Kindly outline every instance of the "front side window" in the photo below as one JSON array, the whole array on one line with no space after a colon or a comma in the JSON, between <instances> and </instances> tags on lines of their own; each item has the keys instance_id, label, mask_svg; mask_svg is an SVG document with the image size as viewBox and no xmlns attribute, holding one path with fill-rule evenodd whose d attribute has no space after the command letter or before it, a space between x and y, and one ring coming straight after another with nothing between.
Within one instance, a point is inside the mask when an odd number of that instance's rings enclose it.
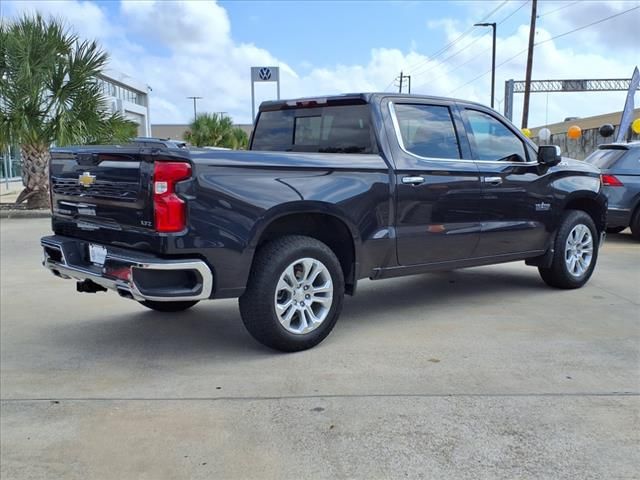
<instances>
[{"instance_id":1,"label":"front side window","mask_svg":"<svg viewBox=\"0 0 640 480\"><path fill-rule=\"evenodd\" d=\"M460 159L460 154L458 143L449 108L444 106L413 104L395 104L394 109L405 149L409 152L422 157L449 159Z\"/></svg>"},{"instance_id":2,"label":"front side window","mask_svg":"<svg viewBox=\"0 0 640 480\"><path fill-rule=\"evenodd\" d=\"M252 150L285 151L298 151L328 153L376 153L377 149L374 143L370 123L370 111L368 105L342 105L338 106L315 107L261 112L256 126L252 146Z\"/></svg>"},{"instance_id":3,"label":"front side window","mask_svg":"<svg viewBox=\"0 0 640 480\"><path fill-rule=\"evenodd\" d=\"M527 158L525 151L524 143L504 124L492 116L480 111L467 109L465 112L466 118L471 131L469 136L478 160L503 161L509 161L524 162Z\"/></svg>"}]
</instances>

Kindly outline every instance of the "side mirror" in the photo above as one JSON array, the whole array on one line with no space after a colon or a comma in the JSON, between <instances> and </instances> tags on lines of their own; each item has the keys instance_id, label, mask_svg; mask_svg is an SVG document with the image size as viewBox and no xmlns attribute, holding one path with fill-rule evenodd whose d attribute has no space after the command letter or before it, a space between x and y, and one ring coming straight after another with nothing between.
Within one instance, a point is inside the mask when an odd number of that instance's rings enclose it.
<instances>
[{"instance_id":1,"label":"side mirror","mask_svg":"<svg viewBox=\"0 0 640 480\"><path fill-rule=\"evenodd\" d=\"M559 146L551 145L544 145L538 147L538 153L537 158L538 162L542 165L551 166L557 165L561 160L561 150Z\"/></svg>"}]
</instances>

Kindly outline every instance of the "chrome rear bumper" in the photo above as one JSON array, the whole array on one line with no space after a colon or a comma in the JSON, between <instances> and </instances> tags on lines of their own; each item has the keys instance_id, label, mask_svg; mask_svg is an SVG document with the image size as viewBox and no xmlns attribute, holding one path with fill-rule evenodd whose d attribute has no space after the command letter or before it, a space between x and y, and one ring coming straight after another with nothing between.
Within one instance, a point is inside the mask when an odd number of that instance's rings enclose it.
<instances>
[{"instance_id":1,"label":"chrome rear bumper","mask_svg":"<svg viewBox=\"0 0 640 480\"><path fill-rule=\"evenodd\" d=\"M168 260L130 250L106 246L107 254L103 265L96 265L89 262L86 257L86 250L89 242L63 236L49 236L41 239L44 255L43 266L60 278L82 281L88 280L105 288L115 291L124 297L140 301L180 301L201 300L210 298L213 287L213 275L210 268L204 261L197 259Z\"/></svg>"}]
</instances>

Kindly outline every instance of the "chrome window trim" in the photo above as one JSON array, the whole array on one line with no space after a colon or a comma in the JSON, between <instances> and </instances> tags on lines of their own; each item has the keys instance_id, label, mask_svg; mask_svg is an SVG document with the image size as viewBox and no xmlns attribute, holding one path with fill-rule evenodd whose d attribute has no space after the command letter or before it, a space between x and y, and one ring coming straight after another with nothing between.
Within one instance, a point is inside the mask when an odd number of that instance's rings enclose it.
<instances>
[{"instance_id":1,"label":"chrome window trim","mask_svg":"<svg viewBox=\"0 0 640 480\"><path fill-rule=\"evenodd\" d=\"M540 164L536 161L518 162L510 162L498 160L481 160L465 159L461 158L457 159L445 159L418 155L407 150L404 143L397 118L394 106L394 102L390 101L389 100L388 105L396 138L401 149L405 153L413 157L423 160L442 162L472 162L490 164L513 165L520 165L531 166ZM428 104L419 104L414 105L429 105ZM438 107L442 105L434 105Z\"/></svg>"}]
</instances>

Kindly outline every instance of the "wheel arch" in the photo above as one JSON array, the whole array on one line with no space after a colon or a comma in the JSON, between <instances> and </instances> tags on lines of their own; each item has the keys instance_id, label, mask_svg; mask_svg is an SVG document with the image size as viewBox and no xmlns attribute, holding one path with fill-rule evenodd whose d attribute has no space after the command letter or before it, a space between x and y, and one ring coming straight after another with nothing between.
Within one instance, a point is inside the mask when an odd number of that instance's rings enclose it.
<instances>
[{"instance_id":1,"label":"wheel arch","mask_svg":"<svg viewBox=\"0 0 640 480\"><path fill-rule=\"evenodd\" d=\"M580 210L586 212L592 219L599 233L605 230L606 226L607 204L607 199L602 193L594 195L592 192L576 192L567 199L563 210Z\"/></svg>"},{"instance_id":2,"label":"wheel arch","mask_svg":"<svg viewBox=\"0 0 640 480\"><path fill-rule=\"evenodd\" d=\"M337 256L342 268L344 276L346 293L351 294L355 292L358 275L358 261L361 242L357 229L339 209L333 205L320 202L296 202L281 205L267 212L255 228L250 246L254 253L251 264L255 258L255 252L263 245L276 238L287 235L305 235L325 243Z\"/></svg>"}]
</instances>

